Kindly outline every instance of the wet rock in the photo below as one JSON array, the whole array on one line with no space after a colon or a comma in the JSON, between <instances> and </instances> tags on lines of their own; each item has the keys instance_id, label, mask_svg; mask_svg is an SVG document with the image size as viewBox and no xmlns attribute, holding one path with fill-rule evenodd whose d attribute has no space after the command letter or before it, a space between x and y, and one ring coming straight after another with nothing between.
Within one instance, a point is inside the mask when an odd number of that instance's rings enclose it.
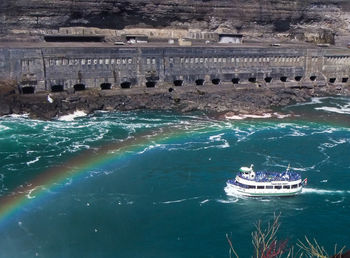
<instances>
[{"instance_id":1,"label":"wet rock","mask_svg":"<svg viewBox=\"0 0 350 258\"><path fill-rule=\"evenodd\" d=\"M0 103L0 116L7 115L11 113L10 105L7 103L2 103L4 102Z\"/></svg>"}]
</instances>

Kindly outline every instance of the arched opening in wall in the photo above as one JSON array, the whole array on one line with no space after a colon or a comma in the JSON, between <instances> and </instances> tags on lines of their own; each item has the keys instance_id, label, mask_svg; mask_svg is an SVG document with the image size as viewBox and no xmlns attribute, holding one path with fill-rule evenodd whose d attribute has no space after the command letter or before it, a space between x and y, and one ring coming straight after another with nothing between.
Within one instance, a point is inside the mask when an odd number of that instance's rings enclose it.
<instances>
[{"instance_id":1,"label":"arched opening in wall","mask_svg":"<svg viewBox=\"0 0 350 258\"><path fill-rule=\"evenodd\" d=\"M337 78L330 78L329 81L331 83L335 83L336 79Z\"/></svg>"},{"instance_id":2,"label":"arched opening in wall","mask_svg":"<svg viewBox=\"0 0 350 258\"><path fill-rule=\"evenodd\" d=\"M149 88L154 88L156 86L156 82L154 81L147 81L146 83L146 87Z\"/></svg>"},{"instance_id":3,"label":"arched opening in wall","mask_svg":"<svg viewBox=\"0 0 350 258\"><path fill-rule=\"evenodd\" d=\"M85 84L75 84L74 86L74 90L77 91L81 91L85 90Z\"/></svg>"},{"instance_id":4,"label":"arched opening in wall","mask_svg":"<svg viewBox=\"0 0 350 258\"><path fill-rule=\"evenodd\" d=\"M174 86L182 86L183 84L183 80L174 80L173 84L174 82Z\"/></svg>"},{"instance_id":5,"label":"arched opening in wall","mask_svg":"<svg viewBox=\"0 0 350 258\"><path fill-rule=\"evenodd\" d=\"M280 79L282 82L287 82L287 77L285 76L281 76Z\"/></svg>"},{"instance_id":6,"label":"arched opening in wall","mask_svg":"<svg viewBox=\"0 0 350 258\"><path fill-rule=\"evenodd\" d=\"M271 83L272 79L272 77L265 77L265 79L264 79L266 83Z\"/></svg>"},{"instance_id":7,"label":"arched opening in wall","mask_svg":"<svg viewBox=\"0 0 350 258\"><path fill-rule=\"evenodd\" d=\"M220 84L221 80L218 78L214 78L216 79L212 79L212 83L215 85L216 85Z\"/></svg>"},{"instance_id":8,"label":"arched opening in wall","mask_svg":"<svg viewBox=\"0 0 350 258\"><path fill-rule=\"evenodd\" d=\"M201 86L204 85L205 80L203 79L197 79L195 82L195 83L197 86Z\"/></svg>"},{"instance_id":9,"label":"arched opening in wall","mask_svg":"<svg viewBox=\"0 0 350 258\"><path fill-rule=\"evenodd\" d=\"M252 83L256 83L256 77L251 77L247 80Z\"/></svg>"},{"instance_id":10,"label":"arched opening in wall","mask_svg":"<svg viewBox=\"0 0 350 258\"><path fill-rule=\"evenodd\" d=\"M22 93L25 94L34 94L35 90L35 87L31 86L25 86L27 87L22 87Z\"/></svg>"},{"instance_id":11,"label":"arched opening in wall","mask_svg":"<svg viewBox=\"0 0 350 258\"><path fill-rule=\"evenodd\" d=\"M170 93L174 91L174 89L173 88L169 88L168 90Z\"/></svg>"},{"instance_id":12,"label":"arched opening in wall","mask_svg":"<svg viewBox=\"0 0 350 258\"><path fill-rule=\"evenodd\" d=\"M233 84L238 84L240 80L239 78L233 78L232 81Z\"/></svg>"},{"instance_id":13,"label":"arched opening in wall","mask_svg":"<svg viewBox=\"0 0 350 258\"><path fill-rule=\"evenodd\" d=\"M343 77L342 79L342 83L347 83L349 78L347 77Z\"/></svg>"},{"instance_id":14,"label":"arched opening in wall","mask_svg":"<svg viewBox=\"0 0 350 258\"><path fill-rule=\"evenodd\" d=\"M127 81L123 82L120 84L120 85L122 89L129 89L131 87L131 83Z\"/></svg>"},{"instance_id":15,"label":"arched opening in wall","mask_svg":"<svg viewBox=\"0 0 350 258\"><path fill-rule=\"evenodd\" d=\"M110 84L112 83L103 83L100 85L102 91L103 90L110 90L112 85Z\"/></svg>"},{"instance_id":16,"label":"arched opening in wall","mask_svg":"<svg viewBox=\"0 0 350 258\"><path fill-rule=\"evenodd\" d=\"M303 76L295 76L295 81L301 81L302 77Z\"/></svg>"},{"instance_id":17,"label":"arched opening in wall","mask_svg":"<svg viewBox=\"0 0 350 258\"><path fill-rule=\"evenodd\" d=\"M317 76L316 78L316 76L311 76L310 79L312 81L316 81Z\"/></svg>"},{"instance_id":18,"label":"arched opening in wall","mask_svg":"<svg viewBox=\"0 0 350 258\"><path fill-rule=\"evenodd\" d=\"M64 86L62 85L52 85L51 87L51 91L54 92L60 92L64 91Z\"/></svg>"}]
</instances>

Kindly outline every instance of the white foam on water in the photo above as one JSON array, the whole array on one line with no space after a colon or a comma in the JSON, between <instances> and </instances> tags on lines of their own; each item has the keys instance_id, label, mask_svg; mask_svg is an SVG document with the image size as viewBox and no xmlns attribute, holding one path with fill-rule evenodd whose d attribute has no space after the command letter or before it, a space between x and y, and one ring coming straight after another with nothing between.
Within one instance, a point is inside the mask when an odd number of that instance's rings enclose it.
<instances>
[{"instance_id":1,"label":"white foam on water","mask_svg":"<svg viewBox=\"0 0 350 258\"><path fill-rule=\"evenodd\" d=\"M258 115L244 115L245 118L254 118L258 119L271 118L272 116L272 114L268 113L264 113L266 114Z\"/></svg>"},{"instance_id":2,"label":"white foam on water","mask_svg":"<svg viewBox=\"0 0 350 258\"><path fill-rule=\"evenodd\" d=\"M313 170L316 168L316 165L312 165L314 166L301 168L293 167L289 168L292 170L299 171L304 171L302 172Z\"/></svg>"},{"instance_id":3,"label":"white foam on water","mask_svg":"<svg viewBox=\"0 0 350 258\"><path fill-rule=\"evenodd\" d=\"M178 203L186 201L188 199L180 199L178 200L170 201L160 202L164 204Z\"/></svg>"},{"instance_id":4,"label":"white foam on water","mask_svg":"<svg viewBox=\"0 0 350 258\"><path fill-rule=\"evenodd\" d=\"M272 114L270 113L265 113L261 115L245 114L247 115L225 115L225 118L229 120L242 120L248 118L258 119L262 119L271 118L272 116Z\"/></svg>"},{"instance_id":5,"label":"white foam on water","mask_svg":"<svg viewBox=\"0 0 350 258\"><path fill-rule=\"evenodd\" d=\"M331 201L332 204L335 204L344 202L345 198L342 198L342 199L335 201Z\"/></svg>"},{"instance_id":6,"label":"white foam on water","mask_svg":"<svg viewBox=\"0 0 350 258\"><path fill-rule=\"evenodd\" d=\"M334 194L342 194L349 193L349 191L339 190L331 190L319 189L311 188L305 187L307 188L303 188L302 193L307 194L318 194L322 195L329 194L329 195Z\"/></svg>"},{"instance_id":7,"label":"white foam on water","mask_svg":"<svg viewBox=\"0 0 350 258\"><path fill-rule=\"evenodd\" d=\"M223 137L224 133L220 133L222 134L214 135L209 137L209 140L214 141L218 140L222 140L222 135Z\"/></svg>"},{"instance_id":8,"label":"white foam on water","mask_svg":"<svg viewBox=\"0 0 350 258\"><path fill-rule=\"evenodd\" d=\"M225 115L225 118L229 120L241 120L245 119L243 116L239 115Z\"/></svg>"},{"instance_id":9,"label":"white foam on water","mask_svg":"<svg viewBox=\"0 0 350 258\"><path fill-rule=\"evenodd\" d=\"M90 149L90 146L88 145L77 143L73 143L73 145L72 146L68 146L68 148L64 151L67 151L71 153L74 153L83 149Z\"/></svg>"},{"instance_id":10,"label":"white foam on water","mask_svg":"<svg viewBox=\"0 0 350 258\"><path fill-rule=\"evenodd\" d=\"M140 151L136 154L144 154L146 152L156 148L162 148L165 146L162 144L154 144L150 145L145 148L141 151Z\"/></svg>"},{"instance_id":11,"label":"white foam on water","mask_svg":"<svg viewBox=\"0 0 350 258\"><path fill-rule=\"evenodd\" d=\"M30 165L39 161L41 157L39 156L37 157L33 160L26 162L27 166L31 166Z\"/></svg>"},{"instance_id":12,"label":"white foam on water","mask_svg":"<svg viewBox=\"0 0 350 258\"><path fill-rule=\"evenodd\" d=\"M267 162L264 163L264 165L272 166L282 168L283 170L287 169L287 166L282 164L277 164L274 162L270 162L271 158L272 159L277 157L272 157L268 155L266 156ZM293 171L301 171L305 172L307 171L314 170L316 167L316 165L314 165L310 167L301 167L303 168L296 167L292 167L291 165L290 170ZM264 154L263 156L265 156ZM286 160L285 162L287 162Z\"/></svg>"},{"instance_id":13,"label":"white foam on water","mask_svg":"<svg viewBox=\"0 0 350 258\"><path fill-rule=\"evenodd\" d=\"M72 178L68 178L65 183L66 186L71 185L73 181L73 179Z\"/></svg>"},{"instance_id":14,"label":"white foam on water","mask_svg":"<svg viewBox=\"0 0 350 258\"><path fill-rule=\"evenodd\" d=\"M235 197L235 200L233 202L236 202L240 199L245 199L250 197L245 196L240 193L235 189L231 187L227 186L224 189L225 192L227 196L231 197ZM231 199L230 201L231 203L232 201Z\"/></svg>"},{"instance_id":15,"label":"white foam on water","mask_svg":"<svg viewBox=\"0 0 350 258\"><path fill-rule=\"evenodd\" d=\"M285 135L287 136L296 137L305 136L306 134L295 129L292 129L292 133L290 134Z\"/></svg>"},{"instance_id":16,"label":"white foam on water","mask_svg":"<svg viewBox=\"0 0 350 258\"><path fill-rule=\"evenodd\" d=\"M0 125L0 132L6 131L12 129L8 127L3 125Z\"/></svg>"},{"instance_id":17,"label":"white foam on water","mask_svg":"<svg viewBox=\"0 0 350 258\"><path fill-rule=\"evenodd\" d=\"M6 115L6 117L15 118L28 118L29 116L30 115L26 113L24 114L14 114Z\"/></svg>"},{"instance_id":18,"label":"white foam on water","mask_svg":"<svg viewBox=\"0 0 350 258\"><path fill-rule=\"evenodd\" d=\"M76 111L72 114L62 116L57 119L60 121L74 121L74 119L79 117L83 117L87 115L88 114L83 111L79 110Z\"/></svg>"},{"instance_id":19,"label":"white foam on water","mask_svg":"<svg viewBox=\"0 0 350 258\"><path fill-rule=\"evenodd\" d=\"M327 183L329 181L327 180L322 180L319 182L323 183Z\"/></svg>"},{"instance_id":20,"label":"white foam on water","mask_svg":"<svg viewBox=\"0 0 350 258\"><path fill-rule=\"evenodd\" d=\"M326 107L318 107L314 109L316 110L320 110L333 113L344 114L350 114L350 108L346 107L342 107L338 108L334 107L330 107L324 106Z\"/></svg>"},{"instance_id":21,"label":"white foam on water","mask_svg":"<svg viewBox=\"0 0 350 258\"><path fill-rule=\"evenodd\" d=\"M179 203L184 202L190 200L194 200L199 198L201 197L195 197L191 198L183 199L168 201L160 202L162 204L168 204Z\"/></svg>"},{"instance_id":22,"label":"white foam on water","mask_svg":"<svg viewBox=\"0 0 350 258\"><path fill-rule=\"evenodd\" d=\"M293 105L287 106L290 107L294 107L308 105L320 104L324 102L322 102L323 99L327 99L329 97L315 97L310 99L312 100L308 102L298 103Z\"/></svg>"},{"instance_id":23,"label":"white foam on water","mask_svg":"<svg viewBox=\"0 0 350 258\"><path fill-rule=\"evenodd\" d=\"M291 116L290 114L281 114L276 112L272 114L274 115L274 116L279 119L283 119L288 117L292 117Z\"/></svg>"},{"instance_id":24,"label":"white foam on water","mask_svg":"<svg viewBox=\"0 0 350 258\"><path fill-rule=\"evenodd\" d=\"M230 198L226 200L220 199L218 199L217 202L224 204L229 204L238 202L240 200L238 198L232 199L234 198Z\"/></svg>"},{"instance_id":25,"label":"white foam on water","mask_svg":"<svg viewBox=\"0 0 350 258\"><path fill-rule=\"evenodd\" d=\"M29 190L27 194L26 193L26 197L29 199L33 199L37 197L36 196L31 194L36 190L37 190L37 189L39 186L35 187L33 189Z\"/></svg>"},{"instance_id":26,"label":"white foam on water","mask_svg":"<svg viewBox=\"0 0 350 258\"><path fill-rule=\"evenodd\" d=\"M328 134L332 134L332 133L337 131L339 129L332 127L328 128L327 128L321 131L316 131L311 133L311 135L318 134L323 134L327 133ZM342 130L345 130L343 127Z\"/></svg>"},{"instance_id":27,"label":"white foam on water","mask_svg":"<svg viewBox=\"0 0 350 258\"><path fill-rule=\"evenodd\" d=\"M201 200L200 205L207 203L208 201L209 203L209 199L206 199L202 201Z\"/></svg>"},{"instance_id":28,"label":"white foam on water","mask_svg":"<svg viewBox=\"0 0 350 258\"><path fill-rule=\"evenodd\" d=\"M331 140L331 141L337 144L343 144L348 142L348 140L343 138L338 140L332 139Z\"/></svg>"}]
</instances>

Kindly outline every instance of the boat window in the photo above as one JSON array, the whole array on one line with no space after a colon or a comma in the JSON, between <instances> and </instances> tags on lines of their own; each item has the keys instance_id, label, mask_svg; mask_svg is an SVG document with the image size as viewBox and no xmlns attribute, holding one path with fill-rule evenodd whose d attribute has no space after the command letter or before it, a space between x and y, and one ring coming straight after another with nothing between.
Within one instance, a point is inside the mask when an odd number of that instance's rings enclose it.
<instances>
[{"instance_id":1,"label":"boat window","mask_svg":"<svg viewBox=\"0 0 350 258\"><path fill-rule=\"evenodd\" d=\"M257 189L264 189L264 186L257 186Z\"/></svg>"},{"instance_id":2,"label":"boat window","mask_svg":"<svg viewBox=\"0 0 350 258\"><path fill-rule=\"evenodd\" d=\"M268 186L267 184L266 189L273 189L273 186L269 185Z\"/></svg>"},{"instance_id":3,"label":"boat window","mask_svg":"<svg viewBox=\"0 0 350 258\"><path fill-rule=\"evenodd\" d=\"M291 188L297 188L299 186L296 184L291 186L293 187Z\"/></svg>"},{"instance_id":4,"label":"boat window","mask_svg":"<svg viewBox=\"0 0 350 258\"><path fill-rule=\"evenodd\" d=\"M248 188L248 186L237 181L236 180L236 185L238 185L240 187L244 188Z\"/></svg>"},{"instance_id":5,"label":"boat window","mask_svg":"<svg viewBox=\"0 0 350 258\"><path fill-rule=\"evenodd\" d=\"M281 186L274 186L274 189L281 189L283 187Z\"/></svg>"},{"instance_id":6,"label":"boat window","mask_svg":"<svg viewBox=\"0 0 350 258\"><path fill-rule=\"evenodd\" d=\"M299 187L303 186L302 185L302 183L299 183Z\"/></svg>"},{"instance_id":7,"label":"boat window","mask_svg":"<svg viewBox=\"0 0 350 258\"><path fill-rule=\"evenodd\" d=\"M252 185L248 185L248 188L251 189L256 189L256 186Z\"/></svg>"},{"instance_id":8,"label":"boat window","mask_svg":"<svg viewBox=\"0 0 350 258\"><path fill-rule=\"evenodd\" d=\"M285 185L284 187L283 185L283 189L290 189L290 186L289 185Z\"/></svg>"}]
</instances>

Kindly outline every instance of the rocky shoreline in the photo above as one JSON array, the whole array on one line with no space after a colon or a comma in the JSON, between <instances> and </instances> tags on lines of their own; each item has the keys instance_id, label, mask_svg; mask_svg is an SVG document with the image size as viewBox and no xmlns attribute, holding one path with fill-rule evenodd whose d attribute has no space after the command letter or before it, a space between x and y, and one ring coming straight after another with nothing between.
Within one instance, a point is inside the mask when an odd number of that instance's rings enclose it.
<instances>
[{"instance_id":1,"label":"rocky shoreline","mask_svg":"<svg viewBox=\"0 0 350 258\"><path fill-rule=\"evenodd\" d=\"M252 84L239 86L225 85L212 86L212 85L196 87L164 87L140 89L142 88L102 90L92 89L75 92L71 91L67 91L59 93L39 92L35 94L27 95L18 94L14 88L0 86L0 116L14 114L29 114L30 118L47 120L73 113L78 110L83 111L88 114L98 110L117 111L125 111L146 109L151 110L171 110L179 112L202 111L210 114L217 115L227 114L232 115L253 114L260 115L271 111L272 108L306 101L312 97L316 97L340 95L350 96L350 89L347 87L336 87L331 85L320 87L295 87L291 88L281 87L258 87Z\"/></svg>"}]
</instances>

